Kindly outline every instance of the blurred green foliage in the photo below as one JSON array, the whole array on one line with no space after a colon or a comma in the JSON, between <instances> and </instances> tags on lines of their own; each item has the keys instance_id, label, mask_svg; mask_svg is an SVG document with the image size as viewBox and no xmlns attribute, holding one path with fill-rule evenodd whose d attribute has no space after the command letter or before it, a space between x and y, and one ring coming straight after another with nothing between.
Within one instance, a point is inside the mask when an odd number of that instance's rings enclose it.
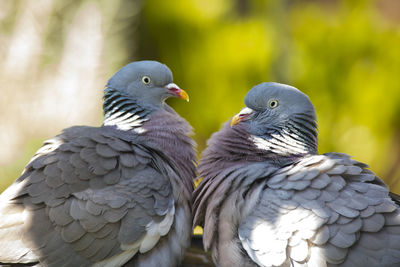
<instances>
[{"instance_id":1,"label":"blurred green foliage","mask_svg":"<svg viewBox=\"0 0 400 267\"><path fill-rule=\"evenodd\" d=\"M400 81L398 77L400 70L400 12L392 12L399 7L396 0L287 1L239 0L159 0L136 1L121 0L117 1L99 1L98 4L104 18L105 45L104 58L109 76L120 67L133 60L154 59L165 63L173 70L175 82L190 94L190 104L175 99L168 102L194 126L199 153L203 150L208 137L243 106L243 97L252 86L265 81L274 81L293 85L309 95L316 108L319 122L320 142L319 153L334 151L348 153L358 160L365 162L388 183L392 191L400 193ZM55 8L50 26L55 29L74 15L77 6L93 1L63 1L69 3ZM17 165L22 168L19 161L0 170L0 179L15 179L19 174L10 175ZM32 155L21 156L26 163ZM28 142L26 151L31 151L32 143ZM46 61L51 61L52 54L47 53Z\"/></svg>"}]
</instances>

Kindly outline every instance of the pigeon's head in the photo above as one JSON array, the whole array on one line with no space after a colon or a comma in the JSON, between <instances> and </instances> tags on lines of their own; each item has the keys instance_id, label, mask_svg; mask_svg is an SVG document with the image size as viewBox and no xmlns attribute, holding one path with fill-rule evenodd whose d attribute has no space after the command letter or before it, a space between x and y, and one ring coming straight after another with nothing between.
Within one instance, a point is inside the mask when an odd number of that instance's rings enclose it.
<instances>
[{"instance_id":1,"label":"pigeon's head","mask_svg":"<svg viewBox=\"0 0 400 267\"><path fill-rule=\"evenodd\" d=\"M253 136L267 138L268 140L276 138L275 143L286 138L287 144L292 143L312 143L312 150L316 149L317 130L315 109L307 95L292 86L276 83L261 83L250 90L245 98L245 103L246 107L240 111L240 113L233 117L231 121L231 128L238 124L246 124L249 132Z\"/></svg>"},{"instance_id":2,"label":"pigeon's head","mask_svg":"<svg viewBox=\"0 0 400 267\"><path fill-rule=\"evenodd\" d=\"M133 62L125 66L115 73L109 81L108 81L106 90L115 90L143 105L161 105L168 97L179 97L189 102L188 94L173 83L173 78L172 73L167 66L156 61L136 61L138 62Z\"/></svg>"},{"instance_id":3,"label":"pigeon's head","mask_svg":"<svg viewBox=\"0 0 400 267\"><path fill-rule=\"evenodd\" d=\"M104 101L103 105L104 115L104 126L116 126L120 129L125 130L129 130L133 129L141 133L145 132L141 127L145 121L149 120L153 111L160 110L167 110L172 113L172 109L163 102L170 97L178 97L188 101L189 98L186 92L173 83L172 73L169 68L165 65L155 61L137 61L129 64L120 69L108 82L104 91Z\"/></svg>"}]
</instances>

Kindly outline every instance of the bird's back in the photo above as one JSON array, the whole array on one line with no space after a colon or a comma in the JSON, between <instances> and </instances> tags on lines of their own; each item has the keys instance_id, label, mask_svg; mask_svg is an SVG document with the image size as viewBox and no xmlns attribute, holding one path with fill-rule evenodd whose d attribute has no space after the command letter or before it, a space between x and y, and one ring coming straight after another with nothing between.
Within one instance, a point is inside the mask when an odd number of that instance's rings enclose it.
<instances>
[{"instance_id":1,"label":"bird's back","mask_svg":"<svg viewBox=\"0 0 400 267\"><path fill-rule=\"evenodd\" d=\"M175 199L176 192L170 179L178 181L182 178L162 151L158 151L136 136L109 126L97 127L76 126L66 129L63 133L47 141L28 164L20 178L1 195L0 209L2 220L0 224L0 262L39 262L46 266L74 266L91 265L95 263L107 266L121 266L136 254L135 263L150 261L156 263L165 261L165 257L171 256L171 263L179 260L188 244L190 236L190 199L183 198L184 204ZM148 256L156 251L162 254L157 258ZM148 253L154 246L159 248ZM169 246L172 241L176 246Z\"/></svg>"},{"instance_id":2,"label":"bird's back","mask_svg":"<svg viewBox=\"0 0 400 267\"><path fill-rule=\"evenodd\" d=\"M220 184L216 183L218 177L213 178L213 184L216 188L207 187L205 182L198 190L203 190L203 198L206 194L209 200L202 207L206 242L213 252L215 260L222 266L254 265L269 266L320 266L400 266L400 215L399 206L389 197L387 188L380 179L367 169L365 165L350 159L346 154L331 154L307 156L296 163L271 171L271 167L264 166L264 175L253 169L263 170L262 163L252 164L245 168L241 167L236 171L226 172Z\"/></svg>"}]
</instances>

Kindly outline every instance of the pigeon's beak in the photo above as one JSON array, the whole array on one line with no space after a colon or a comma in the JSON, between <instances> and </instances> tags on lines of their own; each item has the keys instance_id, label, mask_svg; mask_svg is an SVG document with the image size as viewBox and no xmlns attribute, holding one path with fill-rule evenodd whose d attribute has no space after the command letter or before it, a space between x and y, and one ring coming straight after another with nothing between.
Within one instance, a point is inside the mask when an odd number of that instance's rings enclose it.
<instances>
[{"instance_id":1,"label":"pigeon's beak","mask_svg":"<svg viewBox=\"0 0 400 267\"><path fill-rule=\"evenodd\" d=\"M165 86L165 87L170 94L171 92L171 94L189 102L189 95L183 89L179 88L179 86L174 83L169 83L169 84Z\"/></svg>"},{"instance_id":2,"label":"pigeon's beak","mask_svg":"<svg viewBox=\"0 0 400 267\"><path fill-rule=\"evenodd\" d=\"M230 126L232 127L240 122L241 119L240 118L239 114L237 114L231 119Z\"/></svg>"},{"instance_id":3,"label":"pigeon's beak","mask_svg":"<svg viewBox=\"0 0 400 267\"><path fill-rule=\"evenodd\" d=\"M252 113L255 112L251 109L246 107L247 108L244 108L237 114L231 119L230 126L232 127L245 119Z\"/></svg>"}]
</instances>

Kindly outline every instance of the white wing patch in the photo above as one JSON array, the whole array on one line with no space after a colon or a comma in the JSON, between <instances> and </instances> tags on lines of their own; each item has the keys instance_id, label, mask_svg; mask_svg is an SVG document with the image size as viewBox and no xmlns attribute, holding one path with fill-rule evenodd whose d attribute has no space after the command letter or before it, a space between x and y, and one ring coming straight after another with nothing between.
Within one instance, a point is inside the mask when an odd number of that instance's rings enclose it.
<instances>
[{"instance_id":1,"label":"white wing patch","mask_svg":"<svg viewBox=\"0 0 400 267\"><path fill-rule=\"evenodd\" d=\"M112 257L97 263L93 264L92 267L112 267L121 266L126 263L130 259L137 253L138 249L134 250L131 250L125 251Z\"/></svg>"},{"instance_id":2,"label":"white wing patch","mask_svg":"<svg viewBox=\"0 0 400 267\"><path fill-rule=\"evenodd\" d=\"M167 235L171 227L174 220L175 212L174 202L171 202L172 204L166 212L164 219L158 223L154 221L149 222L146 226L146 234L139 240L132 244L122 244L120 248L124 251L119 254L107 259L92 265L94 267L110 267L121 266L131 259L138 251L141 253L145 253L151 250L157 243L161 237Z\"/></svg>"},{"instance_id":3,"label":"white wing patch","mask_svg":"<svg viewBox=\"0 0 400 267\"><path fill-rule=\"evenodd\" d=\"M154 247L154 246L158 241L160 237L166 235L169 231L173 222L174 219L175 209L173 205L168 211L165 217L161 222L157 223L153 221L152 221L146 226L146 230L147 232L142 242L141 243L139 250L142 254L148 251Z\"/></svg>"}]
</instances>

